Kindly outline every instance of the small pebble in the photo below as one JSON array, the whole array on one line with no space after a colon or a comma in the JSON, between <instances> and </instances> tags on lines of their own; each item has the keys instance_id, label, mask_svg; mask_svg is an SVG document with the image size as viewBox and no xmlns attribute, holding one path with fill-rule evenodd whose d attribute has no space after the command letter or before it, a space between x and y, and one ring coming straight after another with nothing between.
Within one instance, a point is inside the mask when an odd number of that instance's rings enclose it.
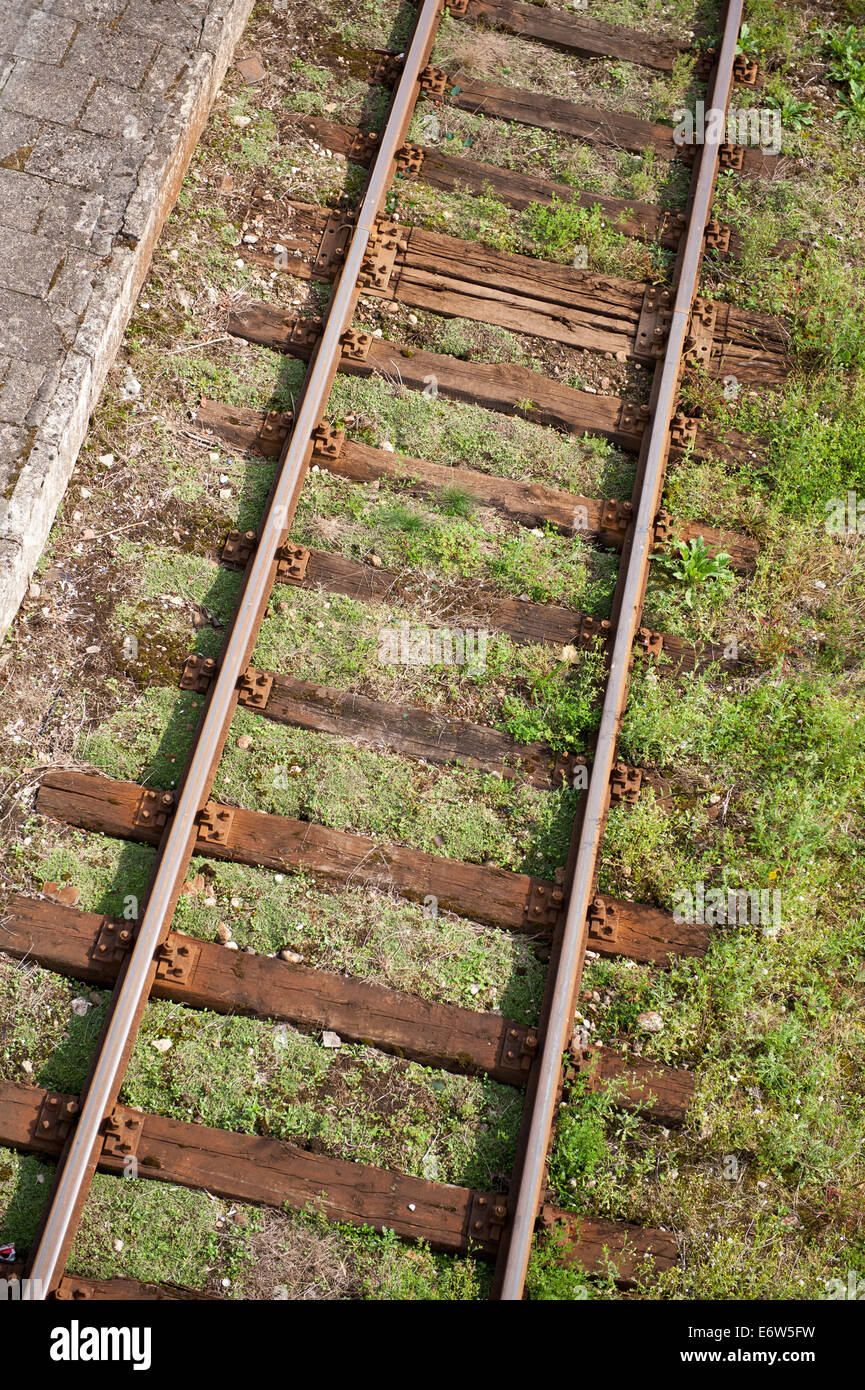
<instances>
[{"instance_id":1,"label":"small pebble","mask_svg":"<svg viewBox=\"0 0 865 1390\"><path fill-rule=\"evenodd\" d=\"M131 368L127 367L124 377L121 392L122 396L126 399L133 399L140 395L141 389L140 383L133 374Z\"/></svg>"},{"instance_id":2,"label":"small pebble","mask_svg":"<svg viewBox=\"0 0 865 1390\"><path fill-rule=\"evenodd\" d=\"M638 1026L644 1031L651 1033L655 1033L660 1032L663 1028L663 1021L660 1015L654 1011L647 1011L639 1015L637 1019Z\"/></svg>"},{"instance_id":3,"label":"small pebble","mask_svg":"<svg viewBox=\"0 0 865 1390\"><path fill-rule=\"evenodd\" d=\"M342 1047L342 1039L338 1034L332 1031L327 1030L322 1033L322 1044L325 1048L332 1049L336 1049Z\"/></svg>"},{"instance_id":4,"label":"small pebble","mask_svg":"<svg viewBox=\"0 0 865 1390\"><path fill-rule=\"evenodd\" d=\"M172 1038L159 1038L151 1040L151 1046L157 1051L161 1053L166 1053L172 1046Z\"/></svg>"},{"instance_id":5,"label":"small pebble","mask_svg":"<svg viewBox=\"0 0 865 1390\"><path fill-rule=\"evenodd\" d=\"M236 741L236 746L242 750L247 750L253 747L253 742L252 737L246 734L241 734Z\"/></svg>"}]
</instances>

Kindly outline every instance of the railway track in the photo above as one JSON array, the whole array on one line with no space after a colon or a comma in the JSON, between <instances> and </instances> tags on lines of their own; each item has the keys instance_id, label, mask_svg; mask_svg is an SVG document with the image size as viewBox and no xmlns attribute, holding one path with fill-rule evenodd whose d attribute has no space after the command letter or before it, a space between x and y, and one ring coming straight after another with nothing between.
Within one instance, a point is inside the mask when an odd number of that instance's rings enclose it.
<instances>
[{"instance_id":1,"label":"railway track","mask_svg":"<svg viewBox=\"0 0 865 1390\"><path fill-rule=\"evenodd\" d=\"M218 660L190 655L179 684L206 697L191 757L176 792L60 769L43 777L37 807L66 824L158 847L157 858L139 920L130 923L31 898L15 898L0 928L0 949L113 990L110 1009L83 1091L78 1097L0 1085L0 1142L56 1159L56 1176L26 1270L32 1297L89 1298L181 1297L183 1292L69 1278L64 1268L95 1171L123 1173L133 1161L139 1175L262 1204L300 1208L315 1200L332 1219L380 1227L446 1252L474 1252L495 1262L495 1297L520 1299L535 1231L556 1226L568 1257L592 1274L613 1265L622 1284L677 1261L676 1238L669 1232L577 1217L546 1201L546 1169L558 1101L576 1074L592 1087L614 1086L618 1104L661 1124L681 1123L693 1092L693 1074L596 1047L575 1033L574 1015L587 951L657 964L707 951L709 929L679 924L665 910L598 893L598 858L610 805L635 801L643 782L662 800L668 789L621 762L617 745L634 662L656 661L666 680L709 663L737 664L718 644L696 647L641 622L651 556L669 540L700 537L746 571L757 553L749 538L693 523L677 532L663 509L665 473L685 451L712 450L736 468L753 446L731 429L718 440L680 404L683 374L691 367L771 385L786 371L783 333L774 322L699 298L700 270L707 246L735 252L735 240L711 218L714 187L721 166L768 174L773 157L708 139L693 152L688 199L680 213L606 199L628 235L657 241L676 252L668 283L647 285L501 253L390 221L385 204L395 177L423 179L435 188L492 184L514 207L558 197L556 185L405 143L419 95L624 148L654 148L662 159L682 156L667 128L480 83L453 86L429 61L443 9L441 0L422 0L404 56L369 58L371 76L393 86L385 126L375 138L334 122L307 119L316 139L369 168L361 202L352 214L297 204L288 209L265 190L252 210L259 236L251 259L285 252L291 274L334 284L327 310L317 319L290 317L270 305L251 304L231 317L230 332L309 362L295 411L281 415L202 402L197 428L279 465L258 529L226 537L222 563L244 570L239 600ZM605 690L591 758L518 742L492 727L391 705L250 664L263 617L277 585L305 587L375 603L412 596L411 582L399 573L296 545L290 534L299 496L312 464L355 484L385 479L423 497L452 482L522 527L543 524L621 553L611 612L603 623L565 607L483 596L474 612L455 596L453 621L505 632L515 641L569 644L603 653ZM492 1077L525 1093L516 1160L508 1192L479 1191L322 1156L277 1140L238 1135L123 1108L118 1095L149 998L325 1029L426 1065ZM193 854L257 866L313 870L324 883L378 885L492 926L529 934L550 949L546 989L537 1028L262 956L237 956L174 929L174 912ZM264 719L398 751L407 757L467 766L549 787L582 789L565 869L552 881L487 865L468 864L216 800L213 783L237 707ZM435 378L438 395L528 417L574 435L594 431L637 455L636 481L629 504L440 466L357 444L327 417L328 397L338 372L394 374L411 390ZM488 366L406 349L352 327L361 294L519 330L551 342L620 354L652 371L648 406L577 390L513 366ZM669 71L680 47L510 0L455 0L448 12L581 55L619 57ZM760 79L736 54L743 0L729 0L718 45L705 68L707 106L726 112L735 82Z\"/></svg>"}]
</instances>

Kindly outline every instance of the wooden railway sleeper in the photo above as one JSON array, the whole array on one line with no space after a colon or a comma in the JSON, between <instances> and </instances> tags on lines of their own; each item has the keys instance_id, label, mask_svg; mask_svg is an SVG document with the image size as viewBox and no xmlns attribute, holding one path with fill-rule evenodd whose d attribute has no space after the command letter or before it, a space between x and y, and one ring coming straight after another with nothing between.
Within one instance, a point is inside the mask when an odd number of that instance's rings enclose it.
<instances>
[{"instance_id":1,"label":"wooden railway sleeper","mask_svg":"<svg viewBox=\"0 0 865 1390\"><path fill-rule=\"evenodd\" d=\"M247 708L259 711L266 710L274 682L274 674L249 666L238 683L239 703ZM553 785L585 790L588 784L589 764L584 754L560 751L556 754L552 774ZM642 770L617 761L611 774L611 800L614 805L624 801L631 805L638 798L642 780ZM207 677L200 674L204 659L198 654L192 653L186 659L179 687L206 693L216 674L216 663L209 660ZM106 924L104 930L114 932L113 924ZM112 959L110 955L100 954L99 959ZM111 946L106 937L106 950Z\"/></svg>"}]
</instances>

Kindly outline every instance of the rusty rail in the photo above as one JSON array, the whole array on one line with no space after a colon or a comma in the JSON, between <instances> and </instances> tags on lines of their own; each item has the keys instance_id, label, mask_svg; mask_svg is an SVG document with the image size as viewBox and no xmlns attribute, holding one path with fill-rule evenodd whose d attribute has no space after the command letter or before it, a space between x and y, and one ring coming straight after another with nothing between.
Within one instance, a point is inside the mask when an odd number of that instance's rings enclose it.
<instances>
[{"instance_id":1,"label":"rusty rail","mask_svg":"<svg viewBox=\"0 0 865 1390\"><path fill-rule=\"evenodd\" d=\"M395 172L397 151L403 143L420 88L420 75L428 62L442 10L442 0L423 0L372 167L341 275L330 304L322 336L306 378L294 428L281 457L278 476L269 500L255 559L247 571L239 603L177 801L175 812L166 829L132 954L118 982L73 1133L65 1146L28 1269L31 1289L41 1289L46 1297L62 1276L64 1265L101 1152L103 1127L115 1104L155 974L154 954L167 933L196 840L197 819L206 804L236 706L238 681L249 662L276 573L277 551L287 535L313 450L313 432L321 421L341 355L341 338L351 321L359 294L358 279L368 244Z\"/></svg>"},{"instance_id":2,"label":"rusty rail","mask_svg":"<svg viewBox=\"0 0 865 1390\"><path fill-rule=\"evenodd\" d=\"M698 286L706 230L716 182L723 134L708 121L679 271L674 308L648 435L644 442L642 484L621 593L620 610L581 829L553 990L518 1162L511 1186L517 1202L503 1239L497 1274L497 1295L504 1300L519 1300L522 1296L545 1175L563 1057L571 1039L574 1000L580 982L587 941L587 918L605 820L607 793L627 696L631 659L647 581L655 519L661 497L670 442L670 426L677 397L690 315ZM744 0L729 0L709 106L726 114L733 79L733 66Z\"/></svg>"}]
</instances>

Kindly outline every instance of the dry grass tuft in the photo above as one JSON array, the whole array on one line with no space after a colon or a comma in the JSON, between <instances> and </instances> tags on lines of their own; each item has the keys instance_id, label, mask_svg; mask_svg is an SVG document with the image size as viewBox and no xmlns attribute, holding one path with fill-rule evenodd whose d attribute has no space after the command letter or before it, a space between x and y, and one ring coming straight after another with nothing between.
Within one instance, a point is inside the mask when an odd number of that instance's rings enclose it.
<instances>
[{"instance_id":1,"label":"dry grass tuft","mask_svg":"<svg viewBox=\"0 0 865 1390\"><path fill-rule=\"evenodd\" d=\"M470 34L452 45L450 63L456 68L484 76L490 76L500 72L502 68L508 66L512 56L511 42L504 36L490 32L482 33Z\"/></svg>"}]
</instances>

